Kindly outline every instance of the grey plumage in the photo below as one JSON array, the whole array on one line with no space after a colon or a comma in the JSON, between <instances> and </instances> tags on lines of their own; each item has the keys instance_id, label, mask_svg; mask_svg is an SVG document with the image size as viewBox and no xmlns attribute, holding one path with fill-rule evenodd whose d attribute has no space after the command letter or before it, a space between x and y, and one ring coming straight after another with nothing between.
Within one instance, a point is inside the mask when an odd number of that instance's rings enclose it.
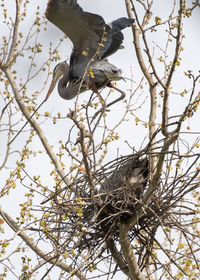
<instances>
[{"instance_id":1,"label":"grey plumage","mask_svg":"<svg viewBox=\"0 0 200 280\"><path fill-rule=\"evenodd\" d=\"M46 12L47 19L54 24L68 36L72 42L74 47L70 59L70 63L69 68L67 62L64 62L66 67L61 66L54 69L60 74L55 73L53 82L47 95L46 101L58 80L62 75L65 76L65 81L63 80L58 87L58 90L61 97L65 99L70 99L79 93L86 91L89 87L98 94L98 89L108 85L111 86L110 81L121 79L121 71L115 66L109 63L106 58L116 52L120 47L121 49L124 36L121 31L125 28L130 26L134 21L133 19L124 18L120 18L107 25L100 15L82 11L84 10L78 5L76 0L49 0ZM66 76L63 71L68 71ZM79 88L79 84L83 85ZM125 96L122 93L122 98Z\"/></svg>"},{"instance_id":2,"label":"grey plumage","mask_svg":"<svg viewBox=\"0 0 200 280\"><path fill-rule=\"evenodd\" d=\"M146 159L139 159L138 156L133 156L122 164L118 166L108 178L106 178L104 182L100 188L99 193L102 194L103 200L116 193L119 188L128 187L129 191L138 199L140 199L147 183L148 175L148 163Z\"/></svg>"}]
</instances>

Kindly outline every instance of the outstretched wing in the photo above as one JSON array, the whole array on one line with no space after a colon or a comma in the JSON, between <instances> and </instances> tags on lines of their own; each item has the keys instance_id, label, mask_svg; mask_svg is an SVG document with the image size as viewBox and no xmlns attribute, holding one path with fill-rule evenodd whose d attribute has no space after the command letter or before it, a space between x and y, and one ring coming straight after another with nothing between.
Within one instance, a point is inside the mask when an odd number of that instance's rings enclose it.
<instances>
[{"instance_id":1,"label":"outstretched wing","mask_svg":"<svg viewBox=\"0 0 200 280\"><path fill-rule=\"evenodd\" d=\"M105 45L104 49L102 53L102 58L105 58L111 55L117 51L122 45L121 45L123 41L124 37L122 32L120 31L127 27L131 26L131 24L135 21L134 19L130 19L123 17L121 18L120 18L111 22L108 26L110 27L109 31L107 27L108 32L109 44Z\"/></svg>"},{"instance_id":2,"label":"outstretched wing","mask_svg":"<svg viewBox=\"0 0 200 280\"><path fill-rule=\"evenodd\" d=\"M74 47L74 52L77 58L81 54L85 51L85 55L86 53L89 60L96 52L99 47L99 43L102 41L101 47L96 57L100 59L105 58L117 51L120 47L123 40L123 35L121 30L131 25L134 20L129 19L125 18L120 18L107 25L102 17L96 14L85 12L82 9L77 3L77 0L49 0L46 12L47 19L53 23L67 35L73 43ZM102 42L104 36L105 38Z\"/></svg>"},{"instance_id":3,"label":"outstretched wing","mask_svg":"<svg viewBox=\"0 0 200 280\"><path fill-rule=\"evenodd\" d=\"M66 34L70 39L73 43L75 52L78 53L85 51L88 51L92 52L91 56L93 55L93 51L96 51L98 47L98 44L101 40L102 35L103 37L104 28L106 25L104 19L100 16L95 14L89 13L84 12L80 6L78 5L76 0L49 0L46 12L46 16L48 20L54 24Z\"/></svg>"}]
</instances>

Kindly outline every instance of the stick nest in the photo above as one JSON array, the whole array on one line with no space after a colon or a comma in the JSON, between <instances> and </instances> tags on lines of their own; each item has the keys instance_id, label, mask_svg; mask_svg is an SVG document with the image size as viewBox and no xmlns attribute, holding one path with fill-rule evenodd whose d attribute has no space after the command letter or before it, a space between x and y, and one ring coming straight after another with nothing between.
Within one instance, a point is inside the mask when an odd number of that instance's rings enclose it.
<instances>
[{"instance_id":1,"label":"stick nest","mask_svg":"<svg viewBox=\"0 0 200 280\"><path fill-rule=\"evenodd\" d=\"M55 193L51 202L51 206L48 210L49 215L45 225L48 226L48 236L58 248L58 238L52 238L53 234L59 236L59 247L65 250L76 250L80 254L85 250L90 251L101 250L101 254L106 248L105 244L110 240L114 241L116 245L119 244L119 223L128 223L132 216L137 214L139 208L143 207L143 214L132 228L129 233L131 240L137 240L139 245L137 251L139 264L144 267L148 261L156 241L155 237L158 227L169 227L183 231L186 223L177 222L177 210L180 211L180 205L177 205L183 195L185 188L184 184L180 184L181 179L175 178L169 178L165 181L161 179L159 185L148 206L143 203L145 191L148 189L149 181L149 173L148 162L145 154L141 153L140 153L119 158L107 164L99 170L93 173L93 186L88 186L88 175L85 174L79 177L74 183L77 191L73 197L69 198L68 189ZM173 215L173 209L176 209L175 215ZM190 214L194 214L191 209ZM180 212L180 216L185 214Z\"/></svg>"}]
</instances>

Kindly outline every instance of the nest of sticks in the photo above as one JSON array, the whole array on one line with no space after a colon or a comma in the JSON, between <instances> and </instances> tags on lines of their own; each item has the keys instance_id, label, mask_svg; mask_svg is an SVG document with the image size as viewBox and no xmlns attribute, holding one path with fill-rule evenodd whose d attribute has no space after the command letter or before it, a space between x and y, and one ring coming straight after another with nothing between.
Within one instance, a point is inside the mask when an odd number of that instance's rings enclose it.
<instances>
[{"instance_id":1,"label":"nest of sticks","mask_svg":"<svg viewBox=\"0 0 200 280\"><path fill-rule=\"evenodd\" d=\"M102 252L107 247L102 245L112 239L117 244L119 241L119 222L127 223L132 215L137 214L137 209L142 206L144 211L137 224L135 224L129 233L131 240L137 240L140 245L136 249L140 266L144 266L148 261L154 245L156 232L158 228L168 226L176 229L180 226L183 231L183 227L177 223L177 217L173 213L173 209L177 208L177 203L185 190L183 185L177 180L175 185L174 179L163 182L161 178L159 187L153 195L150 203L146 207L143 203L143 198L145 191L148 187L149 176L148 161L145 154L138 153L131 155L119 158L107 164L94 174L94 178L95 190L88 186L88 178L85 174L75 181L75 185L77 192L72 199L63 192L54 195L51 208L48 210L50 214L47 221L47 225L49 229L48 236L52 233L58 232L60 242L59 246L65 250L77 250L80 254L84 250L97 250L102 246Z\"/></svg>"}]
</instances>

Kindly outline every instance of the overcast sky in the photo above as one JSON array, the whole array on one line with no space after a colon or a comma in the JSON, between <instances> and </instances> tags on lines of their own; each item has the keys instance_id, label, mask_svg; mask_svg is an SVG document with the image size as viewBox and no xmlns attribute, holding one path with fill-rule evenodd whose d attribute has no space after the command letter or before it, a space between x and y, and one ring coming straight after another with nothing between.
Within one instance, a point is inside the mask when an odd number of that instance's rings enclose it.
<instances>
[{"instance_id":1,"label":"overcast sky","mask_svg":"<svg viewBox=\"0 0 200 280\"><path fill-rule=\"evenodd\" d=\"M200 39L199 33L200 21L200 8L192 17L192 19L186 19L185 31L186 37L183 44L184 50L182 55L183 61L181 65L182 72L191 69L199 70L200 66L200 57L199 53ZM141 71L138 65L133 45L133 39L130 27L123 31L125 37L124 42L125 49L121 50L108 59L122 70L125 77L131 78L131 72L132 70L134 80L133 87L136 86L138 81L141 77ZM79 0L78 2L84 10L98 14L104 17L105 21L109 22L117 18L126 16L126 12L125 5L123 0ZM137 127L133 121L123 124L120 131L121 137L121 142L117 143L108 151L112 152L108 159L114 158L117 154L117 148L120 147L120 154L125 154L130 153L130 149L125 142L126 139L133 147L139 148L139 147L148 131L141 127ZM64 116L69 112L69 108L73 109L74 100L67 101L60 98L56 88L48 101L43 107L40 112L50 111L55 113L59 110ZM51 144L56 146L61 134L67 137L71 124L70 120L54 125L48 121L48 128L44 125L46 133ZM57 27L50 23L47 26L47 32L40 33L40 38L47 47L51 41L56 45L63 34ZM50 182L49 171L46 167L41 173L41 168L48 166L49 163L45 165L48 160L43 154L39 165L33 158L31 166L26 166L31 175L43 173L45 178L46 182ZM165 20L169 6L174 1L164 0L158 0L154 2L159 4L154 4L155 14ZM14 196L18 191L17 189L13 196L7 198L1 203L10 214L16 214L16 208L18 204ZM65 60L71 54L72 45L68 38L62 45L60 49L61 61ZM165 34L163 29L163 33L154 34L147 36L150 43L154 42L163 45ZM111 111L108 116L113 122L118 117L121 109L121 103L111 106ZM33 82L32 86L29 90L30 94L32 89L34 91L42 86L45 77L41 75ZM23 31L28 33L28 24L32 23L34 19L33 14L34 8L28 10L27 26L23 26ZM174 82L176 90L185 88L182 80L183 74L179 75ZM45 12L47 1L35 0L30 2L35 8L38 4L42 7L41 12ZM23 76L26 72L29 65L18 63L17 68ZM145 120L148 120L149 107L147 101L144 107L144 113L139 116ZM7 0L6 4L11 15L14 15L13 4L14 0ZM125 90L129 89L131 83L122 81L116 84L121 88ZM172 104L172 111L182 110L180 100L178 98L176 103ZM199 119L196 117L194 122L191 124L194 131L199 129ZM38 98L39 102L43 100L47 92L50 81L42 94ZM21 142L24 138L19 136L15 143L16 146L21 147ZM37 149L41 148L39 139L35 139L34 145ZM91 94L88 91L82 98L87 100ZM6 27L1 24L1 28L2 34L6 33ZM13 200L12 208L8 203L11 197ZM52 62L52 71L56 64ZM37 62L40 63L39 57ZM44 51L48 52L48 48Z\"/></svg>"}]
</instances>

